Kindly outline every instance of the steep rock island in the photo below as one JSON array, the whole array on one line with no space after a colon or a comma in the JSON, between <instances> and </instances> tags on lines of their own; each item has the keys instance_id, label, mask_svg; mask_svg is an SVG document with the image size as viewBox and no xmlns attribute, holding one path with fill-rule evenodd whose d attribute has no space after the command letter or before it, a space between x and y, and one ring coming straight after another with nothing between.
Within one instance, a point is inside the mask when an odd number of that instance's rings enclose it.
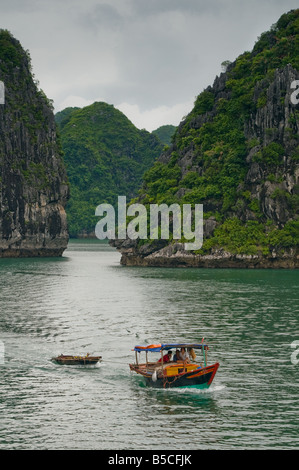
<instances>
[{"instance_id":1,"label":"steep rock island","mask_svg":"<svg viewBox=\"0 0 299 470\"><path fill-rule=\"evenodd\" d=\"M197 97L193 109L181 123L176 131L171 144L161 155L153 167L145 175L138 202L145 204L204 204L204 239L202 248L193 252L184 250L184 240L116 240L111 242L122 254L121 263L125 265L185 267L298 268L299 221L298 216L299 187L298 183L299 137L299 106L294 87L299 79L299 10L292 10L281 17L271 30L262 34L251 52L245 52L232 63L227 63L227 69L206 89Z\"/></svg>"},{"instance_id":2,"label":"steep rock island","mask_svg":"<svg viewBox=\"0 0 299 470\"><path fill-rule=\"evenodd\" d=\"M65 208L69 193L67 178L62 157L61 147L57 138L55 121L51 103L42 91L38 89L32 77L29 53L23 50L19 42L7 30L0 30L0 79L5 85L5 103L0 105L0 257L61 256L67 245L68 235Z\"/></svg>"}]
</instances>

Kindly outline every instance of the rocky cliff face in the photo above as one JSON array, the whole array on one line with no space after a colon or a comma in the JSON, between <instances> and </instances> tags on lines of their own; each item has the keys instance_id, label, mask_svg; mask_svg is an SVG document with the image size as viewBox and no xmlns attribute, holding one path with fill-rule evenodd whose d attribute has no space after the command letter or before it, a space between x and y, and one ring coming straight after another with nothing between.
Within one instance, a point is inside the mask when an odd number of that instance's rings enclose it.
<instances>
[{"instance_id":1,"label":"rocky cliff face","mask_svg":"<svg viewBox=\"0 0 299 470\"><path fill-rule=\"evenodd\" d=\"M69 194L66 172L63 165L61 148L57 139L55 122L51 104L42 91L38 91L31 74L29 55L22 48L19 42L6 31L0 30L0 80L5 84L5 104L0 106L0 257L60 256L67 246L68 233L64 208Z\"/></svg>"},{"instance_id":2,"label":"rocky cliff face","mask_svg":"<svg viewBox=\"0 0 299 470\"><path fill-rule=\"evenodd\" d=\"M142 242L137 240L115 241L114 245L123 253L121 263L126 265L159 266L291 268L299 266L298 252L299 228L298 220L299 178L299 105L292 103L291 96L294 91L290 84L299 79L298 64L298 51L299 9L284 15L270 31L262 35L251 53L244 53L204 91L197 98L194 108L180 125L173 139L172 145L161 155L155 167L146 175L140 203L202 203L204 208L204 247L196 252L184 251L184 244L179 241Z\"/></svg>"},{"instance_id":3,"label":"rocky cliff face","mask_svg":"<svg viewBox=\"0 0 299 470\"><path fill-rule=\"evenodd\" d=\"M295 216L294 206L288 202L291 196L298 194L298 185L299 169L297 156L299 122L297 109L290 99L294 90L289 86L299 78L299 72L289 64L283 68L275 71L273 80L270 84L265 81L259 82L255 87L253 99L257 103L261 96L265 96L265 105L257 109L245 125L244 132L247 140L256 142L258 144L251 149L246 158L249 167L244 182L244 189L250 191L252 197L259 201L261 210L266 219L272 220L279 226L283 226L290 218ZM237 216L246 220L252 216L246 211L242 214L237 211ZM270 149L277 152L263 158L263 149ZM279 165L275 160L280 159Z\"/></svg>"}]
</instances>

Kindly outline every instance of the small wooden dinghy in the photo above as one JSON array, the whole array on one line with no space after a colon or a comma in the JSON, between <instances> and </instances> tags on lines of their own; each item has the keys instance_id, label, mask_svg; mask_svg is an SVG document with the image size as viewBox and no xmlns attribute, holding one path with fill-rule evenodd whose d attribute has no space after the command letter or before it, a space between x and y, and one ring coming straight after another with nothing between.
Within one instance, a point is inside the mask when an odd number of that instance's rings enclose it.
<instances>
[{"instance_id":1,"label":"small wooden dinghy","mask_svg":"<svg viewBox=\"0 0 299 470\"><path fill-rule=\"evenodd\" d=\"M61 355L57 357L53 357L52 360L53 361L60 364L67 365L86 365L95 364L102 360L102 356L91 356L88 354L85 356L79 356L65 355L61 354Z\"/></svg>"}]
</instances>

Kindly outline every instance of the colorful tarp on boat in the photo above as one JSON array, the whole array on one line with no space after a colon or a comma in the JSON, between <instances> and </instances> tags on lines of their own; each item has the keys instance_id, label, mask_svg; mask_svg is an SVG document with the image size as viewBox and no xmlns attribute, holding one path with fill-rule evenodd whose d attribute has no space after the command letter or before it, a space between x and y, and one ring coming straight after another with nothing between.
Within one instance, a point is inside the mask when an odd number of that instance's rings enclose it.
<instances>
[{"instance_id":1,"label":"colorful tarp on boat","mask_svg":"<svg viewBox=\"0 0 299 470\"><path fill-rule=\"evenodd\" d=\"M181 347L187 348L202 349L203 345L205 349L209 349L208 348L207 344L201 343L160 343L162 344L141 345L139 345L135 346L134 351L141 352L143 351L158 352L162 350L169 350L175 348L183 348Z\"/></svg>"}]
</instances>

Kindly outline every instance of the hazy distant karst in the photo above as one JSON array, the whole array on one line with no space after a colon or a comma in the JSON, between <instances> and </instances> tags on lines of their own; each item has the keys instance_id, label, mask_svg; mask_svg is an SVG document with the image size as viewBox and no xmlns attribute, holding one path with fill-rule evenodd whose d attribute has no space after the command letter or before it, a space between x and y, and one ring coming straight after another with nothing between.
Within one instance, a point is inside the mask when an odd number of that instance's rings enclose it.
<instances>
[{"instance_id":1,"label":"hazy distant karst","mask_svg":"<svg viewBox=\"0 0 299 470\"><path fill-rule=\"evenodd\" d=\"M42 91L38 89L32 77L29 54L23 50L19 42L6 30L0 30L0 80L5 84L5 104L0 105L0 257L60 256L67 246L68 234L65 207L69 193L69 189L60 145L57 139L55 122L51 104Z\"/></svg>"},{"instance_id":2,"label":"hazy distant karst","mask_svg":"<svg viewBox=\"0 0 299 470\"><path fill-rule=\"evenodd\" d=\"M299 106L292 102L293 85L299 78L299 9L283 15L271 29L260 36L252 51L241 55L206 89L197 97L193 109L177 129L170 145L161 155L157 162L145 175L139 199L144 204L153 203L204 204L204 242L202 248L195 252L185 251L182 241L171 240L147 241L141 240L115 241L122 254L122 263L126 265L221 267L298 267L299 222L298 217L299 187L298 183L299 137Z\"/></svg>"},{"instance_id":3,"label":"hazy distant karst","mask_svg":"<svg viewBox=\"0 0 299 470\"><path fill-rule=\"evenodd\" d=\"M151 132L155 135L161 140L161 142L167 145L170 145L174 134L176 129L176 126L170 125L164 125Z\"/></svg>"}]
</instances>

